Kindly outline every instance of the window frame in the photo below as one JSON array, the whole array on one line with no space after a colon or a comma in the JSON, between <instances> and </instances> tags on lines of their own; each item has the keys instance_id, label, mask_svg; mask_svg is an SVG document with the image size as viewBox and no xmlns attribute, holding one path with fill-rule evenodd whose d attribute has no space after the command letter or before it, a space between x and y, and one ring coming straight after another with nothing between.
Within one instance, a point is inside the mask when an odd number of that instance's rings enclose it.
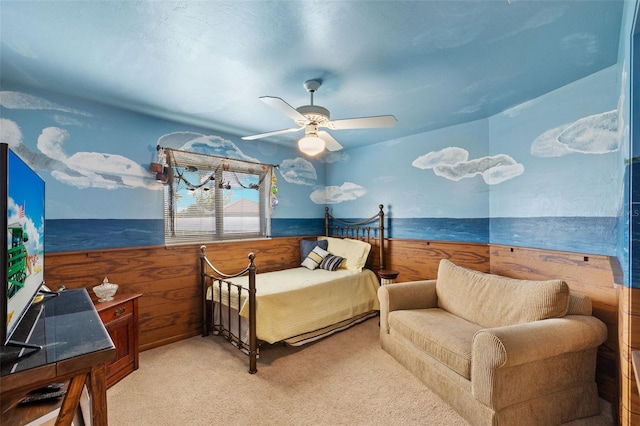
<instances>
[{"instance_id":1,"label":"window frame","mask_svg":"<svg viewBox=\"0 0 640 426\"><path fill-rule=\"evenodd\" d=\"M165 245L172 245L202 243L211 243L235 240L250 240L270 238L271 230L271 192L274 169L272 165L233 159L211 155L164 148L166 181L163 197L164 235ZM202 195L202 206L198 202L188 205L195 207L195 211L205 211L205 207L210 207L209 203L213 200L213 209L208 209L209 213L198 216L181 215L179 199L190 191L212 191L214 195ZM229 202L228 198L234 195L231 191L258 191L257 216L253 211L241 212L226 211L224 207L249 199L241 196L234 202ZM244 225L242 218L258 218L258 228L241 229ZM241 219L240 230L224 227L232 217ZM201 219L199 225L179 225L181 218Z\"/></svg>"}]
</instances>

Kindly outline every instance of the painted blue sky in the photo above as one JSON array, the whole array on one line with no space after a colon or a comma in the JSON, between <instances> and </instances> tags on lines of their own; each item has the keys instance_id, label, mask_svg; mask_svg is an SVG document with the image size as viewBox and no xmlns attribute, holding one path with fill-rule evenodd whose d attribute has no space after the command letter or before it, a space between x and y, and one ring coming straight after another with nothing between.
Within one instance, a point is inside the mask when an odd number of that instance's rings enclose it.
<instances>
[{"instance_id":1,"label":"painted blue sky","mask_svg":"<svg viewBox=\"0 0 640 426\"><path fill-rule=\"evenodd\" d=\"M328 164L329 186L340 188L347 181L362 194L357 204L346 202L335 206L340 215L349 217L358 214L358 205L382 203L392 208L394 217L467 217L617 216L622 206L619 177L620 148L626 127L623 117L624 93L620 87L622 70L618 67L611 68L489 118L349 151L349 161Z\"/></svg>"},{"instance_id":2,"label":"painted blue sky","mask_svg":"<svg viewBox=\"0 0 640 426\"><path fill-rule=\"evenodd\" d=\"M281 197L275 215L296 215L301 208L303 217L317 217L322 215L323 208L308 197L313 188L321 187L325 169L316 170L317 165L299 157L295 149L267 143L246 142L210 131L186 126L50 93L32 94L25 91L0 91L2 111L0 122L1 140L9 144L30 164L39 171L47 182L47 215L48 219L71 218L162 218L162 187L147 170L149 163L156 160L156 146L178 149L250 161L281 165L277 185L288 197Z\"/></svg>"},{"instance_id":3,"label":"painted blue sky","mask_svg":"<svg viewBox=\"0 0 640 426\"><path fill-rule=\"evenodd\" d=\"M245 141L209 130L198 129L59 95L4 90L0 93L2 141L8 143L42 174L47 182L47 218L162 218L163 187L147 169L149 162L156 160L156 145L165 147L278 165L279 204L273 217L290 218L321 217L324 205L333 205L342 216L368 215L370 207L382 203L392 209L394 217L450 217L454 218L568 216L616 216L620 205L620 195L615 191L617 154L624 126L620 118L619 67L610 68L485 120L480 120L351 150L328 153L316 159L303 158L295 148L258 141Z\"/></svg>"}]
</instances>

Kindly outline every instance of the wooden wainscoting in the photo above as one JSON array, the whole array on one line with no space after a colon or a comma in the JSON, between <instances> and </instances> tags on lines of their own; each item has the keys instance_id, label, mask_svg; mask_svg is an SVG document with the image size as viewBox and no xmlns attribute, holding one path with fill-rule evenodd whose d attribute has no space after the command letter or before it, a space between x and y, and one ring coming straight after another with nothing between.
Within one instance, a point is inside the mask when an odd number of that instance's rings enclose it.
<instances>
[{"instance_id":1,"label":"wooden wainscoting","mask_svg":"<svg viewBox=\"0 0 640 426\"><path fill-rule=\"evenodd\" d=\"M47 253L45 260L45 281L54 291L60 284L70 289L85 287L93 297L91 288L101 283L105 275L112 282L120 285L118 292L125 294L139 293L143 295L139 300L139 336L140 350L145 350L184 339L199 334L201 329L201 315L199 269L200 244L170 247L159 246L77 252ZM299 253L299 237L284 237L267 240L216 243L207 245L207 255L222 272L237 272L247 265L247 254L254 251L259 273L298 266L300 257L291 255Z\"/></svg>"},{"instance_id":2,"label":"wooden wainscoting","mask_svg":"<svg viewBox=\"0 0 640 426\"><path fill-rule=\"evenodd\" d=\"M387 240L386 252L387 262L386 269L399 271L398 282L404 282L436 278L440 260L447 259L458 265L488 273L490 269L489 254L489 246L485 244L417 240L395 239Z\"/></svg>"},{"instance_id":3,"label":"wooden wainscoting","mask_svg":"<svg viewBox=\"0 0 640 426\"><path fill-rule=\"evenodd\" d=\"M640 424L640 397L635 379L631 353L636 350L640 350L640 289L635 289L627 287L621 287L619 292L620 308L620 313L619 317L620 321L619 329L620 351L620 424L625 425L636 425Z\"/></svg>"}]
</instances>

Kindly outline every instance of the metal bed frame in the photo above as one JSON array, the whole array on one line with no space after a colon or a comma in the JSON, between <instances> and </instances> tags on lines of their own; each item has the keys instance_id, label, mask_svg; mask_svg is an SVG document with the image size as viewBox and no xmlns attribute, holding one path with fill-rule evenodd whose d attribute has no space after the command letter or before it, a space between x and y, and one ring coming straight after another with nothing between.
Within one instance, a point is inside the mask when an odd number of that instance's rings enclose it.
<instances>
[{"instance_id":1,"label":"metal bed frame","mask_svg":"<svg viewBox=\"0 0 640 426\"><path fill-rule=\"evenodd\" d=\"M256 273L255 256L253 252L247 255L249 262L246 267L237 273L229 274L219 271L206 256L206 245L201 245L200 250L200 267L202 298L202 336L208 336L210 332L222 336L230 343L249 356L249 373L253 374L257 372L257 360L259 353L259 345L256 333ZM380 203L378 213L364 220L350 221L336 218L329 212L329 208L325 207L325 236L332 237L357 239L369 242L377 239L379 246L379 265L377 269L383 270L385 263L384 232L384 218L383 205ZM248 327L249 337L247 342L242 340L243 331L240 310L236 313L232 313L232 307L231 298L232 292L236 292L239 302L242 298L243 292L247 292L249 307ZM209 286L218 286L218 300L208 301L206 297ZM248 288L232 283L230 279L248 274ZM222 315L224 309L229 320L229 328L224 327ZM237 315L237 327L231 327L231 315ZM226 300L223 300L223 290L226 290ZM215 307L216 303L219 307L216 315Z\"/></svg>"}]
</instances>

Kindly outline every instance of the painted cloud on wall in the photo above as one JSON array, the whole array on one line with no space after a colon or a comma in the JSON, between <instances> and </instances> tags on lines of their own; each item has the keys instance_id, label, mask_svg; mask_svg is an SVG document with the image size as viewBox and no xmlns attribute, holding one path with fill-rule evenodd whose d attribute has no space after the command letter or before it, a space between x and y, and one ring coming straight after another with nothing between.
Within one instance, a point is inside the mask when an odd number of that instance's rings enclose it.
<instances>
[{"instance_id":1,"label":"painted cloud on wall","mask_svg":"<svg viewBox=\"0 0 640 426\"><path fill-rule=\"evenodd\" d=\"M0 136L2 141L7 143L34 168L51 172L52 177L61 182L80 189L89 188L98 188L112 190L122 188L144 188L152 190L161 190L162 186L158 185L145 168L140 164L121 155L96 152L77 152L70 155L64 151L64 145L70 136L69 130L58 127L47 127L42 130L37 140L36 148L41 152L34 152L24 144L21 130L17 123L7 119L0 119ZM244 154L233 142L214 135L206 135L195 132L174 132L162 136L157 140L160 146L256 162L260 161ZM37 110L52 110L89 117L91 114L51 102L43 98L19 92L0 91L0 106L10 109ZM59 114L55 116L55 122L76 125L81 125L75 118L68 118Z\"/></svg>"},{"instance_id":2,"label":"painted cloud on wall","mask_svg":"<svg viewBox=\"0 0 640 426\"><path fill-rule=\"evenodd\" d=\"M618 109L602 113L584 117L572 123L562 125L548 130L536 138L531 145L531 154L540 157L558 157L573 153L592 154L604 154L618 151L620 139L618 131Z\"/></svg>"},{"instance_id":3,"label":"painted cloud on wall","mask_svg":"<svg viewBox=\"0 0 640 426\"><path fill-rule=\"evenodd\" d=\"M310 186L315 184L317 180L317 173L312 163L305 159L299 157L294 159L287 159L283 160L279 168L281 175L287 182L300 185L308 185Z\"/></svg>"},{"instance_id":4,"label":"painted cloud on wall","mask_svg":"<svg viewBox=\"0 0 640 426\"><path fill-rule=\"evenodd\" d=\"M346 182L341 186L329 186L313 191L310 196L312 201L317 204L334 204L354 200L366 194L366 189L361 186L351 182Z\"/></svg>"},{"instance_id":5,"label":"painted cloud on wall","mask_svg":"<svg viewBox=\"0 0 640 426\"><path fill-rule=\"evenodd\" d=\"M12 147L16 147L21 144L23 139L21 130L19 126L14 121L4 118L0 118L0 141L6 143Z\"/></svg>"},{"instance_id":6,"label":"painted cloud on wall","mask_svg":"<svg viewBox=\"0 0 640 426\"><path fill-rule=\"evenodd\" d=\"M98 188L107 189L130 188L145 188L153 190L162 189L150 177L149 173L139 164L121 155L93 152L79 152L69 155L64 152L64 143L69 137L69 131L58 127L47 127L43 129L37 139L36 147L41 152L34 152L24 144L20 128L15 122L2 118L2 141L7 143L31 166L37 169L50 171L52 176L59 181L78 188ZM0 95L0 105L5 108L12 109L35 110L54 110L89 117L93 116L88 113L56 104L39 97L18 92L2 91Z\"/></svg>"},{"instance_id":7,"label":"painted cloud on wall","mask_svg":"<svg viewBox=\"0 0 640 426\"><path fill-rule=\"evenodd\" d=\"M205 135L200 133L184 131L186 132L174 132L162 136L157 140L158 145L164 148L170 148L203 154L212 155L252 162L260 163L260 161L243 153L233 142L216 135Z\"/></svg>"},{"instance_id":8,"label":"painted cloud on wall","mask_svg":"<svg viewBox=\"0 0 640 426\"><path fill-rule=\"evenodd\" d=\"M80 188L100 188L104 189L133 188L141 187L156 190L160 190L159 186L149 178L149 172L137 163L123 156L96 152L77 152L69 156L63 150L64 141L70 136L66 130L55 127L48 127L43 130L37 141L37 147L43 154L67 167L58 168L51 171L51 175L60 182Z\"/></svg>"},{"instance_id":9,"label":"painted cloud on wall","mask_svg":"<svg viewBox=\"0 0 640 426\"><path fill-rule=\"evenodd\" d=\"M436 175L455 181L458 181L464 178L470 178L479 174L487 184L492 185L497 184L521 175L524 171L524 166L516 161L508 155L504 154L483 157L469 160L469 153L465 149L458 147L448 147L438 151L433 151L417 158L412 162L412 166L421 169L432 169Z\"/></svg>"},{"instance_id":10,"label":"painted cloud on wall","mask_svg":"<svg viewBox=\"0 0 640 426\"><path fill-rule=\"evenodd\" d=\"M93 152L78 152L70 156L64 152L63 146L69 135L68 131L55 127L48 127L43 129L37 140L37 147L40 152L34 152L22 143L22 134L18 125L11 120L3 119L0 123L2 128L1 139L14 149L30 166L40 170L46 170L51 172L52 177L61 182L80 188L99 188L106 189L129 188L137 188L141 187L154 190L162 189L149 177L148 172L137 163L123 156L117 155Z\"/></svg>"}]
</instances>

